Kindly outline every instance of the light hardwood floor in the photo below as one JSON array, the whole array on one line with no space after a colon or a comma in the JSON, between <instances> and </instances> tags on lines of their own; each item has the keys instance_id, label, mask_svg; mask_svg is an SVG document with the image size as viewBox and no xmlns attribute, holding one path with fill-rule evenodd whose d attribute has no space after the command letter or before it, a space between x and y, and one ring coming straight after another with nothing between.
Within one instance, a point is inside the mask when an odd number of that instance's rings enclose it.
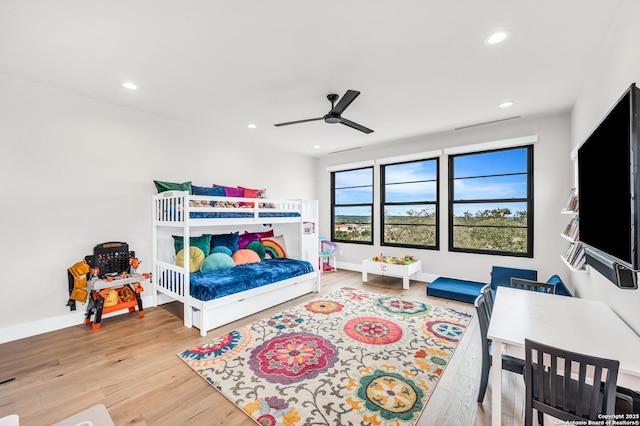
<instances>
[{"instance_id":1,"label":"light hardwood floor","mask_svg":"<svg viewBox=\"0 0 640 426\"><path fill-rule=\"evenodd\" d=\"M180 305L172 303L156 308L145 308L145 318L139 318L137 312L104 319L100 330L92 331L87 327L80 325L0 345L0 381L16 378L0 385L0 418L10 414L19 414L21 426L49 425L97 404L104 404L116 425L256 425L253 421L180 360L176 354L187 348L210 340L237 327L303 303L341 287L354 287L450 307L475 314L473 305L425 296L426 283L413 281L409 290L402 290L401 279L369 275L369 283L363 283L359 272L339 271L322 273L322 292L309 294L214 330L203 339L196 328L188 329L183 326ZM420 418L417 425L490 425L491 377L483 404L476 403L480 372L481 352L478 324L475 315ZM503 373L503 425L523 425L524 387L522 377L512 373Z\"/></svg>"}]
</instances>

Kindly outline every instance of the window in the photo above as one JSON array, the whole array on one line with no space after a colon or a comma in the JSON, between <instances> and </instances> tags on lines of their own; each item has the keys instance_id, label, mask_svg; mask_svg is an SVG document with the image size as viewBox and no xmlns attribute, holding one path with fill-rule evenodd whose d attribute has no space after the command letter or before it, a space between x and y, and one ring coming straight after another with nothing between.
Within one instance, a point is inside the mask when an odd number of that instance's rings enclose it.
<instances>
[{"instance_id":1,"label":"window","mask_svg":"<svg viewBox=\"0 0 640 426\"><path fill-rule=\"evenodd\" d=\"M430 159L385 165L381 167L381 178L382 238L381 245L391 246L438 249L438 159Z\"/></svg>"},{"instance_id":2,"label":"window","mask_svg":"<svg viewBox=\"0 0 640 426\"><path fill-rule=\"evenodd\" d=\"M449 156L449 250L453 251L528 257L533 257L533 200L532 196L533 166L533 146L520 147Z\"/></svg>"},{"instance_id":3,"label":"window","mask_svg":"<svg viewBox=\"0 0 640 426\"><path fill-rule=\"evenodd\" d=\"M373 244L373 167L368 167L357 169L331 173L332 197L332 240L342 242Z\"/></svg>"}]
</instances>

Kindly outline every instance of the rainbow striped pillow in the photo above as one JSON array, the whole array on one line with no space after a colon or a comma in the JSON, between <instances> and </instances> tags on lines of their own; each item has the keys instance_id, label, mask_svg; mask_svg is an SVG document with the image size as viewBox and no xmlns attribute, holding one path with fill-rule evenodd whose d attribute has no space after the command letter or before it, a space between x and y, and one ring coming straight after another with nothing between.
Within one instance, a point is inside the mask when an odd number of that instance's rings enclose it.
<instances>
[{"instance_id":1,"label":"rainbow striped pillow","mask_svg":"<svg viewBox=\"0 0 640 426\"><path fill-rule=\"evenodd\" d=\"M265 249L265 258L287 258L285 241L283 236L275 236L268 238L264 238L260 240L263 245Z\"/></svg>"}]
</instances>

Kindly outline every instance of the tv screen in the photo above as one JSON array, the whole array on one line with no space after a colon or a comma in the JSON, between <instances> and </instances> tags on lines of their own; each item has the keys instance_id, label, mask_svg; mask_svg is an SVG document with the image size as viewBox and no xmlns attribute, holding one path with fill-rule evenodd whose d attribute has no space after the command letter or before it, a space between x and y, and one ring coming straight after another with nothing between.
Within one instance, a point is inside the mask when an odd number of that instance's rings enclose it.
<instances>
[{"instance_id":1,"label":"tv screen","mask_svg":"<svg viewBox=\"0 0 640 426\"><path fill-rule=\"evenodd\" d=\"M617 263L634 270L638 269L637 189L638 121L638 90L633 83L578 150L578 179L580 239L587 247L591 247L610 257Z\"/></svg>"}]
</instances>

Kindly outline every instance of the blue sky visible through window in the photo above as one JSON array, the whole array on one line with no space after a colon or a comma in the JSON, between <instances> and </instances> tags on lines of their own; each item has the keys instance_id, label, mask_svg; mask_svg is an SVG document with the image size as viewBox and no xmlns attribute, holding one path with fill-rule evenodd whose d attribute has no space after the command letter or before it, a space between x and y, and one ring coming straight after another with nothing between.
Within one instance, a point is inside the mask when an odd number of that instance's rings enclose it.
<instances>
[{"instance_id":1,"label":"blue sky visible through window","mask_svg":"<svg viewBox=\"0 0 640 426\"><path fill-rule=\"evenodd\" d=\"M502 198L527 198L527 148L520 148L454 157L455 178L454 195L456 200L476 200ZM435 201L437 192L436 183L436 162L427 160L385 166L386 201ZM335 173L336 194L336 205L345 204L372 203L372 186L358 188L359 185L372 185L372 169L364 169ZM454 216L461 216L468 212L473 215L484 210L508 208L513 216L520 211L527 211L527 204L523 202L478 203L463 203L454 205ZM371 215L369 207L336 207L335 214L338 216ZM404 213L407 206L394 207L389 213ZM519 174L506 176L494 176L515 173Z\"/></svg>"},{"instance_id":2,"label":"blue sky visible through window","mask_svg":"<svg viewBox=\"0 0 640 426\"><path fill-rule=\"evenodd\" d=\"M373 168L364 168L366 169L351 170L343 172L336 172L334 176L335 180L335 214L337 217L344 216L365 216L370 217L372 214L371 207L365 206L358 206L340 207L340 205L349 204L369 204L373 203Z\"/></svg>"},{"instance_id":3,"label":"blue sky visible through window","mask_svg":"<svg viewBox=\"0 0 640 426\"><path fill-rule=\"evenodd\" d=\"M527 199L527 148L519 148L490 152L458 156L454 158L454 198L457 202L461 200L506 199ZM527 212L527 202L508 202L504 201L497 203L454 203L454 216L458 217L462 216L467 212L473 215L486 210L501 209L509 209L511 213L508 217L513 217L519 212Z\"/></svg>"},{"instance_id":4,"label":"blue sky visible through window","mask_svg":"<svg viewBox=\"0 0 640 426\"><path fill-rule=\"evenodd\" d=\"M385 203L402 202L414 202L435 201L437 193L437 169L435 160L425 160L413 162L388 165L384 167L385 199Z\"/></svg>"}]
</instances>

